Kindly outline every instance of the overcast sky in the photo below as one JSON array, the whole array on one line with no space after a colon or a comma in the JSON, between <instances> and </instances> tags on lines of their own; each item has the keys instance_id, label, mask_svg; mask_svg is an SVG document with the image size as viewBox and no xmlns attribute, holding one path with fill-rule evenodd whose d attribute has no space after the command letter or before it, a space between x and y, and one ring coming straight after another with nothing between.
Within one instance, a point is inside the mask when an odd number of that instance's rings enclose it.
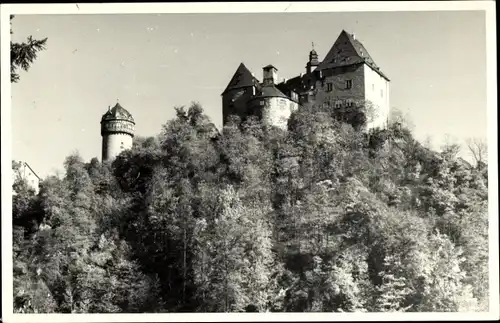
<instances>
[{"instance_id":1,"label":"overcast sky","mask_svg":"<svg viewBox=\"0 0 500 323\"><path fill-rule=\"evenodd\" d=\"M198 101L217 126L221 123L221 94L241 61L261 80L263 65L272 64L278 68L278 78L290 78L304 72L312 41L322 60L343 29L356 35L391 81L390 98L392 107L402 110L414 123L414 135L423 142L429 135L437 149L446 136L460 142L469 137L487 138L485 15L483 11L395 12L222 14L17 15L12 24L14 41L22 40L29 35L39 38L48 37L47 49L41 53L28 73L22 72L20 82L12 85L12 121L13 159L27 161L42 178L60 169L66 156L77 150L86 161L101 155L100 118L109 105L113 106L117 100L135 117L137 135L148 136L159 133L163 124L174 115L174 107Z\"/></svg>"}]
</instances>

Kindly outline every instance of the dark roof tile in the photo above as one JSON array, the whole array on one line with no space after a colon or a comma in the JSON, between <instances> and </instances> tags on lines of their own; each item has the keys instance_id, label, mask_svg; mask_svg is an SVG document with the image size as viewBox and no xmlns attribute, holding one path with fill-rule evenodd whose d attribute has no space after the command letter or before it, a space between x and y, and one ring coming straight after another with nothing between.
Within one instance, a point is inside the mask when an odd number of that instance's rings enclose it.
<instances>
[{"instance_id":1,"label":"dark roof tile","mask_svg":"<svg viewBox=\"0 0 500 323\"><path fill-rule=\"evenodd\" d=\"M277 70L277 68L271 64L268 65L262 68L265 69L272 69L273 68Z\"/></svg>"},{"instance_id":2,"label":"dark roof tile","mask_svg":"<svg viewBox=\"0 0 500 323\"><path fill-rule=\"evenodd\" d=\"M260 93L257 94L255 98L278 97L285 98L289 99L289 97L287 96L277 88L274 84L269 84L271 85L265 85L261 87Z\"/></svg>"},{"instance_id":3,"label":"dark roof tile","mask_svg":"<svg viewBox=\"0 0 500 323\"><path fill-rule=\"evenodd\" d=\"M283 91L293 91L300 94L301 93L307 92L312 88L310 87L315 85L315 79L314 74L303 74L302 76L298 76L288 80L285 82L278 84L278 88L279 88Z\"/></svg>"},{"instance_id":4,"label":"dark roof tile","mask_svg":"<svg viewBox=\"0 0 500 323\"><path fill-rule=\"evenodd\" d=\"M101 121L118 119L127 120L132 122L135 123L133 118L131 114L118 103L116 103L116 105L112 108L107 111L102 117Z\"/></svg>"},{"instance_id":5,"label":"dark roof tile","mask_svg":"<svg viewBox=\"0 0 500 323\"><path fill-rule=\"evenodd\" d=\"M365 63L384 78L389 79L380 69L376 64L362 43L352 35L343 30L330 50L325 57L325 58L319 65L317 69L319 70L362 63Z\"/></svg>"},{"instance_id":6,"label":"dark roof tile","mask_svg":"<svg viewBox=\"0 0 500 323\"><path fill-rule=\"evenodd\" d=\"M258 81L243 63L241 63L237 69L229 83L226 88L222 94L223 94L230 90L245 87L255 86Z\"/></svg>"}]
</instances>

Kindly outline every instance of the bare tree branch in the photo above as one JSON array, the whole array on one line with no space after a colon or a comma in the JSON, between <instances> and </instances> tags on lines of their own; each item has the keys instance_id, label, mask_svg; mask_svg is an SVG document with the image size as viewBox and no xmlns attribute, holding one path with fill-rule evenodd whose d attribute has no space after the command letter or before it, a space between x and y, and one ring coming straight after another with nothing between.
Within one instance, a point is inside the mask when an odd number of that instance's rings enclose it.
<instances>
[{"instance_id":1,"label":"bare tree branch","mask_svg":"<svg viewBox=\"0 0 500 323\"><path fill-rule=\"evenodd\" d=\"M487 144L483 139L477 138L468 138L466 141L467 146L469 150L476 163L477 167L479 167L487 163Z\"/></svg>"}]
</instances>

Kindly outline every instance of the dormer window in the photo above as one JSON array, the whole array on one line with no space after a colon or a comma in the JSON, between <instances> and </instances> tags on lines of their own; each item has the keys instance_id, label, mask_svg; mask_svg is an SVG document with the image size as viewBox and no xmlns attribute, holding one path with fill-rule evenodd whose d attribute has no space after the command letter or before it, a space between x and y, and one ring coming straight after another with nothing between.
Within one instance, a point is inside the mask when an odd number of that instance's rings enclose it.
<instances>
[{"instance_id":1,"label":"dormer window","mask_svg":"<svg viewBox=\"0 0 500 323\"><path fill-rule=\"evenodd\" d=\"M345 88L347 89L351 89L352 87L352 80L346 80L346 83Z\"/></svg>"}]
</instances>

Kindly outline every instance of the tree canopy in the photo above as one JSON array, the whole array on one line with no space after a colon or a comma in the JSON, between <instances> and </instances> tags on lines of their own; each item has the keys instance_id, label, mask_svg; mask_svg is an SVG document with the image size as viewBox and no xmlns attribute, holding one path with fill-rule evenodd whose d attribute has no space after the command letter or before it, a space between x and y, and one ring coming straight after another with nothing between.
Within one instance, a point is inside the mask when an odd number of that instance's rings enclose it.
<instances>
[{"instance_id":1,"label":"tree canopy","mask_svg":"<svg viewBox=\"0 0 500 323\"><path fill-rule=\"evenodd\" d=\"M303 108L293 114L286 130L265 126L257 119L231 118L219 132L198 103L186 109L178 108L176 117L165 124L157 136L136 140L132 149L124 151L112 163L101 163L95 158L86 162L77 154L66 157L64 178L48 177L42 181L39 194L29 191L20 177L14 185L14 308L19 313L211 312L261 312L486 311L488 306L488 184L486 170L468 165L457 158L454 146L439 153L426 148L413 138L410 130L398 124L364 133L325 110Z\"/></svg>"}]
</instances>

